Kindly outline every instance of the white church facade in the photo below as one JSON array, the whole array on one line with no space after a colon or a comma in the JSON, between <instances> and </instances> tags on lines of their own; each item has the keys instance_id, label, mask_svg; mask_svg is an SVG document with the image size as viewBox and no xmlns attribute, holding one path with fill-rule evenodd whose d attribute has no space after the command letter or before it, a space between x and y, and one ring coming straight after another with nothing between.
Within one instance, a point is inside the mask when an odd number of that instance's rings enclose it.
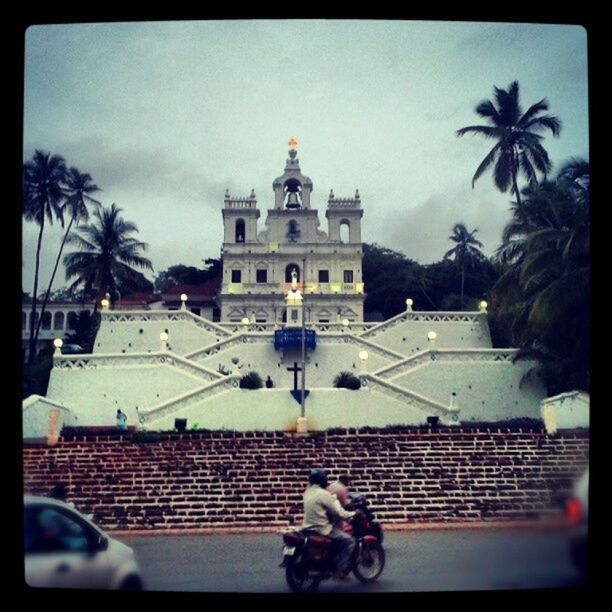
<instances>
[{"instance_id":1,"label":"white church facade","mask_svg":"<svg viewBox=\"0 0 612 612\"><path fill-rule=\"evenodd\" d=\"M408 298L405 311L381 323L363 322L365 291L362 278L361 205L359 194L349 199L327 198L327 233L320 230L317 210L311 207L312 181L301 173L296 150L291 148L284 173L273 182L274 207L268 210L264 231L258 232L259 211L254 193L246 199L226 196L224 204L223 276L219 295L220 323L194 312L187 293L172 308L116 310L106 306L101 312L101 324L91 354L65 354L57 347L46 398L33 397L23 402L24 437L34 437L61 424L90 428L114 428L117 409L126 414L128 428L151 430L173 430L181 420L190 429L256 431L295 431L303 411L310 431L347 427L424 425L434 420L448 427L471 422L499 422L517 418L538 418L547 391L538 376L526 376L535 363L515 358L517 349L492 347L485 304L477 312L423 312ZM240 388L241 378L253 371L273 385L255 390ZM359 379L360 389L334 388L334 378L345 371ZM298 373L308 394L297 399ZM304 330L301 350L296 343L298 330Z\"/></svg>"},{"instance_id":2,"label":"white church facade","mask_svg":"<svg viewBox=\"0 0 612 612\"><path fill-rule=\"evenodd\" d=\"M326 206L327 232L321 231L318 211L312 207L313 182L302 174L297 156L296 142L292 140L284 173L273 181L274 205L267 212L264 231L257 231L260 212L254 192L248 197L232 197L226 192L223 210L224 238L222 248L223 276L219 300L222 322L239 323L246 317L251 323L280 324L286 320L284 298L291 284L292 270L297 273L299 290L308 298L304 314L307 323L363 322L364 287L362 276L361 220L363 211L358 190L352 198L336 198L331 191Z\"/></svg>"}]
</instances>

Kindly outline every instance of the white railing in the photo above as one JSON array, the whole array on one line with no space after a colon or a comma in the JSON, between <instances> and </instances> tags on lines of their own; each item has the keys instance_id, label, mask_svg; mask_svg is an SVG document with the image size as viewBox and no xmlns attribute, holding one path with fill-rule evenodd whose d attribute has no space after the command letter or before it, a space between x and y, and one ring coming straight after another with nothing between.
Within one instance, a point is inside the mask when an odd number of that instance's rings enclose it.
<instances>
[{"instance_id":1,"label":"white railing","mask_svg":"<svg viewBox=\"0 0 612 612\"><path fill-rule=\"evenodd\" d=\"M387 320L376 325L365 332L362 336L374 336L407 321L430 322L481 323L482 317L487 315L485 311L469 312L445 311L421 311L417 312L413 311L405 311Z\"/></svg>"},{"instance_id":2,"label":"white railing","mask_svg":"<svg viewBox=\"0 0 612 612\"><path fill-rule=\"evenodd\" d=\"M249 343L270 343L272 338L271 333L253 332L242 332L228 337L223 340L196 350L184 355L185 359L196 360L201 360L232 347Z\"/></svg>"},{"instance_id":3,"label":"white railing","mask_svg":"<svg viewBox=\"0 0 612 612\"><path fill-rule=\"evenodd\" d=\"M319 333L325 333L329 332L336 333L342 332L355 334L359 335L377 325L376 323L353 322L347 327L340 322L333 323L305 323L306 329L313 329ZM271 333L276 330L284 329L287 325L281 322L277 323L250 323L246 325L241 323L224 323L217 324L232 333L255 332L262 332Z\"/></svg>"},{"instance_id":4,"label":"white railing","mask_svg":"<svg viewBox=\"0 0 612 612\"><path fill-rule=\"evenodd\" d=\"M53 368L58 369L89 369L112 368L132 368L142 366L160 365L174 367L194 377L208 381L223 378L221 374L173 353L167 350L166 352L144 353L99 354L59 355L53 357Z\"/></svg>"},{"instance_id":5,"label":"white railing","mask_svg":"<svg viewBox=\"0 0 612 612\"><path fill-rule=\"evenodd\" d=\"M506 362L511 362L517 353L517 349L429 349L405 358L398 362L385 366L374 372L376 376L387 380L396 378L423 365L435 362L487 362L491 363Z\"/></svg>"},{"instance_id":6,"label":"white railing","mask_svg":"<svg viewBox=\"0 0 612 612\"><path fill-rule=\"evenodd\" d=\"M168 311L164 310L156 311L152 310L148 311L103 311L100 312L104 321L121 323L121 322L174 321L185 321L211 333L226 336L231 333L226 330L217 324L195 314L187 310Z\"/></svg>"},{"instance_id":7,"label":"white railing","mask_svg":"<svg viewBox=\"0 0 612 612\"><path fill-rule=\"evenodd\" d=\"M382 393L423 412L429 416L439 416L445 424L454 425L459 424L459 419L460 409L456 407L447 406L441 403L404 388L370 373L361 373L360 377L362 385L368 388Z\"/></svg>"},{"instance_id":8,"label":"white railing","mask_svg":"<svg viewBox=\"0 0 612 612\"><path fill-rule=\"evenodd\" d=\"M329 344L341 342L353 344L392 361L396 361L405 358L403 355L364 338L362 335L356 335L349 333L339 333L331 332L317 336L317 344Z\"/></svg>"},{"instance_id":9,"label":"white railing","mask_svg":"<svg viewBox=\"0 0 612 612\"><path fill-rule=\"evenodd\" d=\"M238 387L240 376L236 375L230 375L202 386L196 389L187 392L146 409L142 409L138 411L139 417L139 423L145 428L153 421L175 413L193 404Z\"/></svg>"}]
</instances>

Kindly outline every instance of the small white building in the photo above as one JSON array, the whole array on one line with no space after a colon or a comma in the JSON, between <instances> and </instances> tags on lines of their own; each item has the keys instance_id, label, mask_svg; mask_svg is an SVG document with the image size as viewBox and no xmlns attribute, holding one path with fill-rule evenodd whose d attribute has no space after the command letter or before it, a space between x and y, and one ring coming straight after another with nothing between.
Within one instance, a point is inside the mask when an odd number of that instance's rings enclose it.
<instances>
[{"instance_id":1,"label":"small white building","mask_svg":"<svg viewBox=\"0 0 612 612\"><path fill-rule=\"evenodd\" d=\"M580 391L567 392L542 400L541 405L541 412L546 428L549 433L553 433L560 429L589 428L590 404L590 397L587 393Z\"/></svg>"}]
</instances>

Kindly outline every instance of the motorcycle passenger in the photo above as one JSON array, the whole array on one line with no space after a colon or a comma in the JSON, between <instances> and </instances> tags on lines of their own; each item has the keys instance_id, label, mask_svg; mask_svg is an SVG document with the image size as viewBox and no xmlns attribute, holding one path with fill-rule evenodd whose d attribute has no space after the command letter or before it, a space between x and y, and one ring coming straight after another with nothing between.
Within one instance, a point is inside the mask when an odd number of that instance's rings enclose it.
<instances>
[{"instance_id":1,"label":"motorcycle passenger","mask_svg":"<svg viewBox=\"0 0 612 612\"><path fill-rule=\"evenodd\" d=\"M336 520L352 518L355 513L344 510L339 503L336 497L325 489L328 485L327 474L323 469L317 468L311 471L309 478L309 485L303 494L304 514L302 530L311 531L331 538L338 549L337 560L337 571L334 577L341 580L346 580L350 569L350 558L356 543L354 538L333 524Z\"/></svg>"},{"instance_id":2,"label":"motorcycle passenger","mask_svg":"<svg viewBox=\"0 0 612 612\"><path fill-rule=\"evenodd\" d=\"M341 474L336 481L332 482L327 488L328 491L336 496L342 507L346 509L350 503L350 494L349 490L350 482L350 476L347 474Z\"/></svg>"}]
</instances>

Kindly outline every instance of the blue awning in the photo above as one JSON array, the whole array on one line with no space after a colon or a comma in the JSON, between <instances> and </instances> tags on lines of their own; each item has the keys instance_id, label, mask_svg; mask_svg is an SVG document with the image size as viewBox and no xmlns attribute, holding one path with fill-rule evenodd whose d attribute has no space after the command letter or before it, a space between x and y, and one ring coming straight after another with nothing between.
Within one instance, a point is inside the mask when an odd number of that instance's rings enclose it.
<instances>
[{"instance_id":1,"label":"blue awning","mask_svg":"<svg viewBox=\"0 0 612 612\"><path fill-rule=\"evenodd\" d=\"M274 346L276 350L290 348L301 348L302 344L302 331L304 331L305 338L304 339L306 348L311 349L316 349L316 332L313 330L298 328L286 328L284 329L275 331L274 340Z\"/></svg>"}]
</instances>

